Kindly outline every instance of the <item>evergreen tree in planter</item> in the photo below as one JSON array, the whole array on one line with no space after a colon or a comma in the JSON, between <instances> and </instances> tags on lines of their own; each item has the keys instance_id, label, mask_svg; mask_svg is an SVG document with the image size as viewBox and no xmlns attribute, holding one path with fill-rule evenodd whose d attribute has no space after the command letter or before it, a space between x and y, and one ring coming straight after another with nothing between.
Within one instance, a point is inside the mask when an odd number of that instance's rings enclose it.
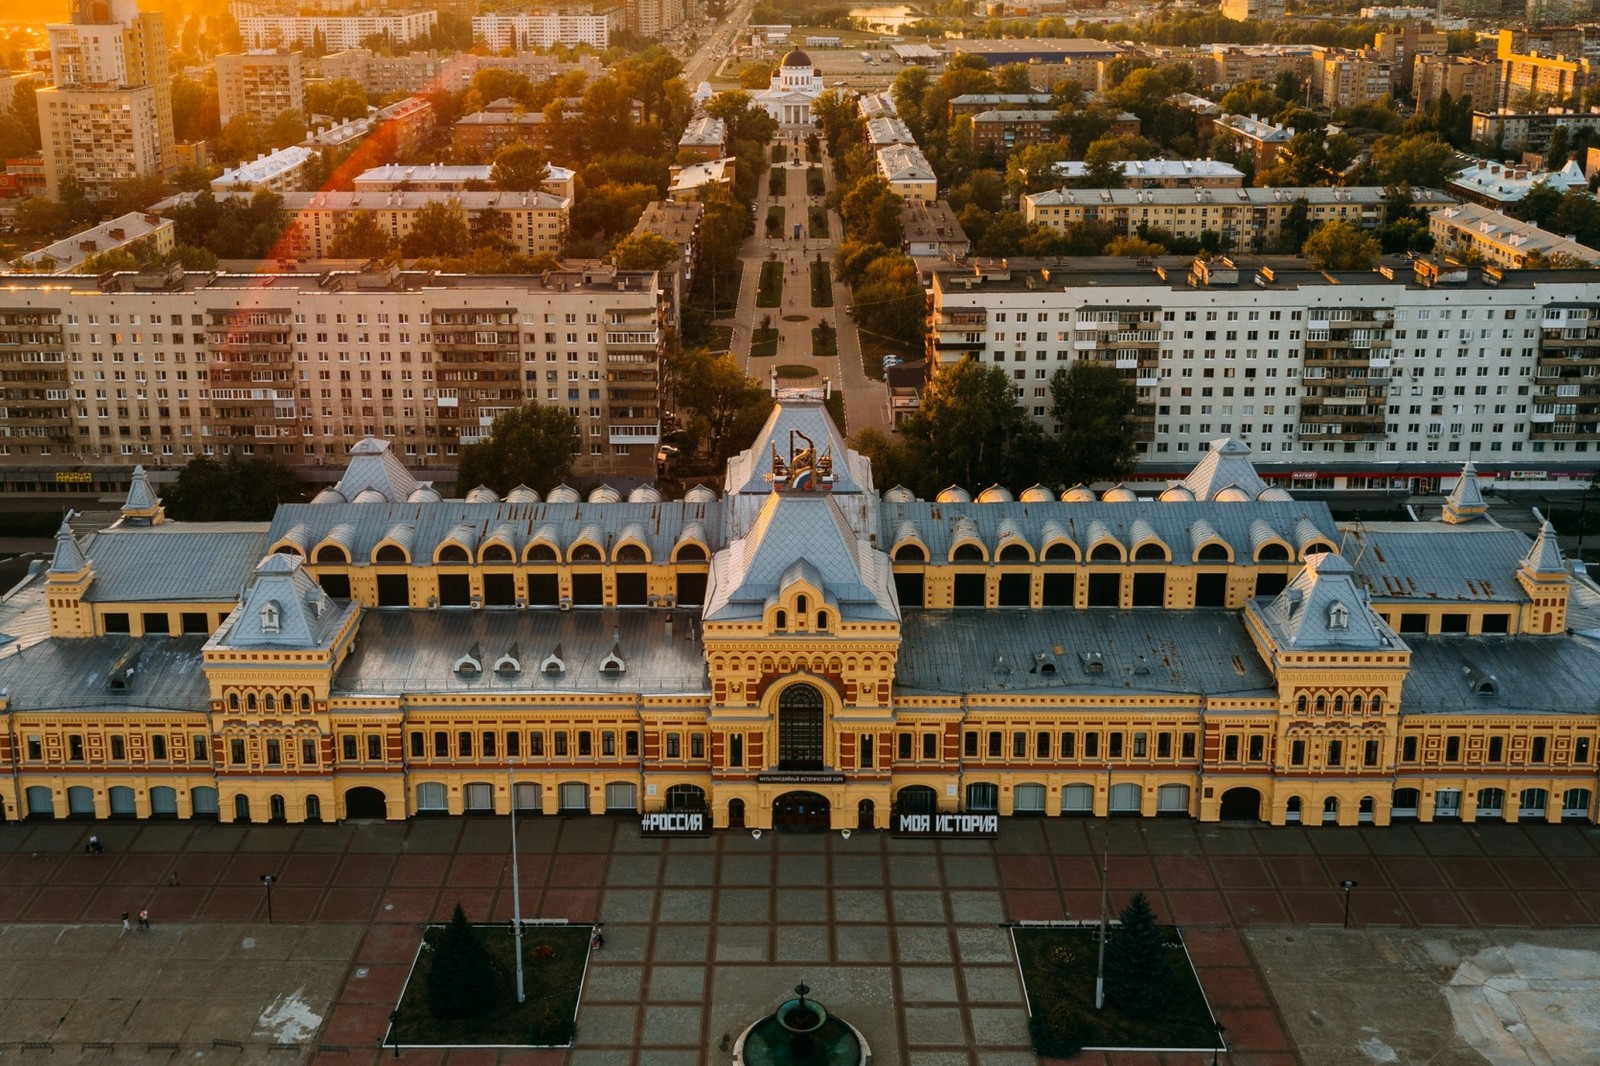
<instances>
[{"instance_id":1,"label":"evergreen tree in planter","mask_svg":"<svg viewBox=\"0 0 1600 1066\"><path fill-rule=\"evenodd\" d=\"M1152 1016L1167 1008L1172 998L1172 977L1162 933L1146 896L1142 892L1135 895L1119 917L1119 925L1111 931L1105 959L1105 988L1107 1001L1130 1016L1144 1018Z\"/></svg>"},{"instance_id":2,"label":"evergreen tree in planter","mask_svg":"<svg viewBox=\"0 0 1600 1066\"><path fill-rule=\"evenodd\" d=\"M428 976L428 1000L430 1013L438 1020L452 1020L481 1017L491 1012L495 1005L498 987L494 962L458 902L451 921L433 947L433 963Z\"/></svg>"}]
</instances>

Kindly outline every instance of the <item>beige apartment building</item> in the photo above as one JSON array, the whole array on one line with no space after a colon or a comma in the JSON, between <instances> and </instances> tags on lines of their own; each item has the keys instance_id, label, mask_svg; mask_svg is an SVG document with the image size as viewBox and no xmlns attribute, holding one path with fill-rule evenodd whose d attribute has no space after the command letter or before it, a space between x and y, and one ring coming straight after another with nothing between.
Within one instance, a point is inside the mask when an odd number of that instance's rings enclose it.
<instances>
[{"instance_id":1,"label":"beige apartment building","mask_svg":"<svg viewBox=\"0 0 1600 1066\"><path fill-rule=\"evenodd\" d=\"M216 59L219 98L220 120L225 125L236 115L254 115L264 122L286 111L305 111L304 73L301 52L262 51L219 55Z\"/></svg>"},{"instance_id":2,"label":"beige apartment building","mask_svg":"<svg viewBox=\"0 0 1600 1066\"><path fill-rule=\"evenodd\" d=\"M1396 67L1373 49L1355 50L1320 48L1314 52L1312 89L1314 97L1324 108L1335 109L1375 101L1393 93L1396 85Z\"/></svg>"},{"instance_id":3,"label":"beige apartment building","mask_svg":"<svg viewBox=\"0 0 1600 1066\"><path fill-rule=\"evenodd\" d=\"M1419 110L1428 108L1446 92L1456 101L1468 98L1487 107L1499 98L1499 80L1501 65L1497 60L1478 57L1424 54L1417 56L1412 77L1413 97Z\"/></svg>"},{"instance_id":4,"label":"beige apartment building","mask_svg":"<svg viewBox=\"0 0 1600 1066\"><path fill-rule=\"evenodd\" d=\"M327 256L335 239L356 214L367 212L398 242L408 235L418 213L428 205L446 200L457 203L474 226L493 225L520 253L560 255L572 200L542 192L460 192L446 197L434 192L370 192L318 191L286 193L283 206L292 219L284 238L286 251L295 257L315 259Z\"/></svg>"},{"instance_id":5,"label":"beige apartment building","mask_svg":"<svg viewBox=\"0 0 1600 1066\"><path fill-rule=\"evenodd\" d=\"M663 333L657 274L600 267L530 276L446 276L397 270L266 276L155 270L110 276L13 276L0 294L0 372L5 384L5 418L0 423L0 469L5 491L31 491L77 477L87 492L124 482L133 463L180 464L197 455L259 455L304 468L335 462L365 435L385 436L408 467L449 468L464 445L482 438L497 414L532 400L564 407L577 418L581 438L576 473L649 476L660 432L659 373Z\"/></svg>"},{"instance_id":6,"label":"beige apartment building","mask_svg":"<svg viewBox=\"0 0 1600 1066\"><path fill-rule=\"evenodd\" d=\"M1087 221L1109 222L1130 236L1145 230L1159 230L1184 238L1199 239L1207 233L1220 234L1225 248L1248 252L1264 252L1276 249L1284 223L1298 204L1304 204L1311 227L1337 219L1368 230L1387 222L1390 204L1384 187L1281 187L1277 188L1189 189L1059 189L1023 196L1024 221L1063 231ZM1455 200L1435 191L1422 189L1412 191L1416 203L1446 205Z\"/></svg>"},{"instance_id":7,"label":"beige apartment building","mask_svg":"<svg viewBox=\"0 0 1600 1066\"><path fill-rule=\"evenodd\" d=\"M37 93L45 177L45 196L58 200L63 179L72 175L93 199L111 198L120 183L140 176L165 173L164 158L171 138L164 139L162 117L156 87L148 85L125 88L48 88Z\"/></svg>"},{"instance_id":8,"label":"beige apartment building","mask_svg":"<svg viewBox=\"0 0 1600 1066\"><path fill-rule=\"evenodd\" d=\"M1527 97L1536 94L1546 100L1560 105L1581 97L1595 76L1594 61L1581 55L1568 56L1515 51L1516 36L1512 30L1502 30L1498 39L1497 55L1501 68L1499 98L1493 103L1496 108L1520 108Z\"/></svg>"}]
</instances>

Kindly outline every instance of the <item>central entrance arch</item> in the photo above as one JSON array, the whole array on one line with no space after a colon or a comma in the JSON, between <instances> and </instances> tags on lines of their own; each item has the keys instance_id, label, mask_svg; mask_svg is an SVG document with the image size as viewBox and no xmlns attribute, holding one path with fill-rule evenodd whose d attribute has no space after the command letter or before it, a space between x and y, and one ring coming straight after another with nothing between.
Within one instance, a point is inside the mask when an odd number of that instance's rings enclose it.
<instances>
[{"instance_id":1,"label":"central entrance arch","mask_svg":"<svg viewBox=\"0 0 1600 1066\"><path fill-rule=\"evenodd\" d=\"M810 792L798 791L783 794L774 800L772 825L775 830L800 831L828 831L831 827L831 803L826 797Z\"/></svg>"},{"instance_id":2,"label":"central entrance arch","mask_svg":"<svg viewBox=\"0 0 1600 1066\"><path fill-rule=\"evenodd\" d=\"M345 816L349 819L372 819L381 820L387 818L387 807L385 794L376 788L366 787L354 787L345 792Z\"/></svg>"},{"instance_id":3,"label":"central entrance arch","mask_svg":"<svg viewBox=\"0 0 1600 1066\"><path fill-rule=\"evenodd\" d=\"M1261 793L1257 789L1248 787L1237 787L1228 790L1222 795L1219 818L1224 821L1259 821L1262 801Z\"/></svg>"},{"instance_id":4,"label":"central entrance arch","mask_svg":"<svg viewBox=\"0 0 1600 1066\"><path fill-rule=\"evenodd\" d=\"M784 770L819 770L824 768L823 734L824 699L820 690L809 683L793 684L781 692L778 702L778 768Z\"/></svg>"}]
</instances>

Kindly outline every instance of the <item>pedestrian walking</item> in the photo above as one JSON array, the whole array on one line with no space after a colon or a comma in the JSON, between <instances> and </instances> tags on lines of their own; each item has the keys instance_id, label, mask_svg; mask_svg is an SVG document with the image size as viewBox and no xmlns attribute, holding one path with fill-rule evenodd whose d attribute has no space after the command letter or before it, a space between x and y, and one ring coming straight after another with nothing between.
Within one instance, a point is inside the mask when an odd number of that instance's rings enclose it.
<instances>
[{"instance_id":1,"label":"pedestrian walking","mask_svg":"<svg viewBox=\"0 0 1600 1066\"><path fill-rule=\"evenodd\" d=\"M103 847L97 834L92 834L85 846L85 852L91 854L97 854L103 852Z\"/></svg>"},{"instance_id":2,"label":"pedestrian walking","mask_svg":"<svg viewBox=\"0 0 1600 1066\"><path fill-rule=\"evenodd\" d=\"M121 916L122 924L122 933L126 933L131 929L129 912L124 911Z\"/></svg>"},{"instance_id":3,"label":"pedestrian walking","mask_svg":"<svg viewBox=\"0 0 1600 1066\"><path fill-rule=\"evenodd\" d=\"M148 909L141 909L139 913L139 927L141 931L148 931L150 927L149 914Z\"/></svg>"},{"instance_id":4,"label":"pedestrian walking","mask_svg":"<svg viewBox=\"0 0 1600 1066\"><path fill-rule=\"evenodd\" d=\"M597 925L594 929L591 939L591 948L594 950L601 950L604 946L604 939L601 926Z\"/></svg>"}]
</instances>

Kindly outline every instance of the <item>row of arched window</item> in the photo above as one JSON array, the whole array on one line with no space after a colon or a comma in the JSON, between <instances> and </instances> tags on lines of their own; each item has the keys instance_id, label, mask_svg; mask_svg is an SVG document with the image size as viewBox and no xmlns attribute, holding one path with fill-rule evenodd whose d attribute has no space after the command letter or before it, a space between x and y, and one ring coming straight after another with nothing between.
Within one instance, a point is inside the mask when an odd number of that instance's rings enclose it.
<instances>
[{"instance_id":1,"label":"row of arched window","mask_svg":"<svg viewBox=\"0 0 1600 1066\"><path fill-rule=\"evenodd\" d=\"M311 711L311 696L309 692L302 692L297 695L288 691L275 692L271 691L248 690L246 691L231 691L228 695L228 706L230 710L266 711L291 710L298 709L304 711Z\"/></svg>"},{"instance_id":2,"label":"row of arched window","mask_svg":"<svg viewBox=\"0 0 1600 1066\"><path fill-rule=\"evenodd\" d=\"M1095 543L1084 557L1076 544L1059 539L1046 545L1038 555L1033 546L1018 539L1000 544L993 560L1000 562L1032 562L1038 560L1049 562L1171 562L1173 557L1170 549L1160 541L1144 541L1134 546L1131 552L1121 542L1106 540ZM987 562L991 559L987 547L977 540L959 540L950 547L946 562ZM1192 557L1193 562L1235 562L1232 548L1219 540L1198 545ZM931 556L925 545L914 540L897 544L891 556L896 563L927 563ZM1294 556L1287 544L1268 542L1258 548L1252 557L1255 563L1286 563L1294 561ZM1320 541L1309 544L1299 560L1334 550L1332 546Z\"/></svg>"},{"instance_id":3,"label":"row of arched window","mask_svg":"<svg viewBox=\"0 0 1600 1066\"><path fill-rule=\"evenodd\" d=\"M1309 712L1319 715L1331 714L1338 716L1346 713L1346 696L1342 694L1329 695L1324 693L1317 694L1313 697L1303 693L1296 698L1296 714L1304 715ZM1360 715L1366 713L1381 714L1384 707L1384 699L1382 694L1374 693L1364 696L1358 693L1348 697L1349 714Z\"/></svg>"},{"instance_id":4,"label":"row of arched window","mask_svg":"<svg viewBox=\"0 0 1600 1066\"><path fill-rule=\"evenodd\" d=\"M564 561L556 545L541 541L530 544L522 553L521 562L529 564L586 563L602 563L607 561L601 547L588 542L580 542L569 548ZM491 542L480 549L475 560L469 548L459 543L448 541L437 547L433 562L441 564L459 564L503 562L512 563L519 561L511 547L503 542ZM369 563L411 565L413 560L410 552L400 545L391 542L381 544L371 553ZM316 547L311 560L318 565L351 565L353 554L342 545L329 543ZM625 542L614 547L609 561L617 563L648 563L652 561L647 548L635 542ZM693 542L684 542L674 549L670 561L677 563L706 563L709 558L707 546ZM300 555L300 551L295 545L285 544L276 548L276 553Z\"/></svg>"}]
</instances>

